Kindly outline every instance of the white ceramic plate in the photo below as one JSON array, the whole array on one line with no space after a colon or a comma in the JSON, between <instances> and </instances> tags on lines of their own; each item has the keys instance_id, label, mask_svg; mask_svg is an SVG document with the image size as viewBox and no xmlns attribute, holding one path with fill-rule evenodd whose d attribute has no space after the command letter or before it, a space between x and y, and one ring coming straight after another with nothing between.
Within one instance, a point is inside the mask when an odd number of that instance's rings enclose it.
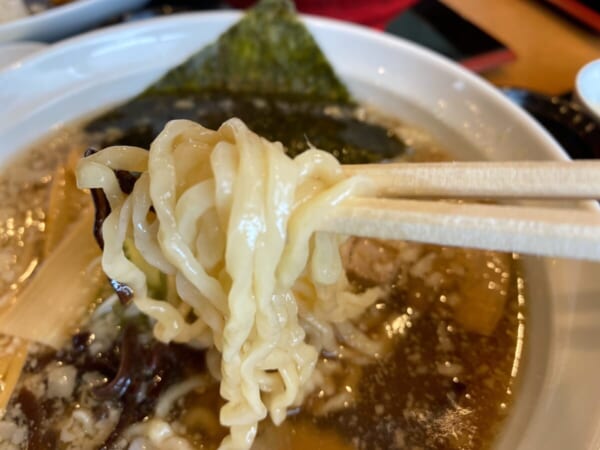
<instances>
[{"instance_id":1,"label":"white ceramic plate","mask_svg":"<svg viewBox=\"0 0 600 450\"><path fill-rule=\"evenodd\" d=\"M15 43L0 44L0 69L13 63L17 63L26 56L34 53L46 47L46 44L35 42L19 42Z\"/></svg>"},{"instance_id":2,"label":"white ceramic plate","mask_svg":"<svg viewBox=\"0 0 600 450\"><path fill-rule=\"evenodd\" d=\"M37 14L0 24L0 42L7 42L27 39L31 40L52 41L87 29L123 12L134 9L144 4L150 0L77 0L72 3L52 8Z\"/></svg>"},{"instance_id":3,"label":"white ceramic plate","mask_svg":"<svg viewBox=\"0 0 600 450\"><path fill-rule=\"evenodd\" d=\"M502 160L515 159L564 159L565 155L555 142L531 119L488 84L460 67L413 44L359 27L323 19L309 18L307 23L328 57L359 99L426 130L462 158ZM0 162L5 161L25 146L63 124L135 95L166 71L215 37L240 16L234 13L218 13L183 15L120 26L74 38L52 47L0 73ZM600 440L600 277L599 265L569 261L529 258L525 260L530 306L524 375L512 414L497 444L500 449L598 450Z\"/></svg>"}]
</instances>

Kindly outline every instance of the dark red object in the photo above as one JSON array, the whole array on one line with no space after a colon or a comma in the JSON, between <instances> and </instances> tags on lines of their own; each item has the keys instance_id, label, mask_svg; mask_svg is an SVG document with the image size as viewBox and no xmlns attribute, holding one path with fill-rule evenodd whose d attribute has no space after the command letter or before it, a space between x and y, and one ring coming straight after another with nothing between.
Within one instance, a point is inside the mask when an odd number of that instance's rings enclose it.
<instances>
[{"instance_id":1,"label":"dark red object","mask_svg":"<svg viewBox=\"0 0 600 450\"><path fill-rule=\"evenodd\" d=\"M575 0L545 0L550 4L591 28L597 32L600 32L600 14L597 2L595 5L594 2L599 0L588 0L588 2L582 2ZM589 2L589 5L584 4Z\"/></svg>"},{"instance_id":2,"label":"dark red object","mask_svg":"<svg viewBox=\"0 0 600 450\"><path fill-rule=\"evenodd\" d=\"M299 12L338 19L357 23L371 27L383 30L389 21L403 11L418 3L419 0L295 0L296 6ZM229 0L228 3L237 8L244 8L252 5L257 2L254 0Z\"/></svg>"},{"instance_id":3,"label":"dark red object","mask_svg":"<svg viewBox=\"0 0 600 450\"><path fill-rule=\"evenodd\" d=\"M504 48L497 50L458 60L460 64L475 72L483 72L497 67L505 63L510 62L516 59L516 55L508 48Z\"/></svg>"}]
</instances>

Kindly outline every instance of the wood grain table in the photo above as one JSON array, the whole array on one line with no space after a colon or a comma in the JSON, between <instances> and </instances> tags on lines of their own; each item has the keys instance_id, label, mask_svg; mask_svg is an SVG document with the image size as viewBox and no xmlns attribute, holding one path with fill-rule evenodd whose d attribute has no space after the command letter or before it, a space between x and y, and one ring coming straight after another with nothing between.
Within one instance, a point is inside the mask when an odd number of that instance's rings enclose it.
<instances>
[{"instance_id":1,"label":"wood grain table","mask_svg":"<svg viewBox=\"0 0 600 450\"><path fill-rule=\"evenodd\" d=\"M589 61L600 58L600 36L577 26L565 18L552 11L536 0L441 0L446 4L511 48L518 58L514 61L483 75L491 82L500 86L513 86L526 88L549 94L560 94L573 89L575 76L579 68Z\"/></svg>"}]
</instances>

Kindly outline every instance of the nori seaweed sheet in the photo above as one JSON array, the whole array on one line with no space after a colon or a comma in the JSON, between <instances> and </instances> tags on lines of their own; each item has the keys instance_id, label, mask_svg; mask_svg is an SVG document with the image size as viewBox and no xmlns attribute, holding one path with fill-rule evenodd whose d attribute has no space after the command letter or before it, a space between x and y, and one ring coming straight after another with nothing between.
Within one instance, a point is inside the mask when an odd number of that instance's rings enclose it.
<instances>
[{"instance_id":1,"label":"nori seaweed sheet","mask_svg":"<svg viewBox=\"0 0 600 450\"><path fill-rule=\"evenodd\" d=\"M293 96L304 99L311 98L332 102L351 103L351 97L345 86L340 81L310 33L297 17L292 2L285 0L262 0L239 21L218 38L216 42L207 46L190 58L183 64L173 69L147 90L145 94L186 94L212 91Z\"/></svg>"},{"instance_id":2,"label":"nori seaweed sheet","mask_svg":"<svg viewBox=\"0 0 600 450\"><path fill-rule=\"evenodd\" d=\"M179 66L171 70L137 97L88 124L87 130L92 132L119 129L121 133L109 133L114 138L101 140L97 145L129 144L147 148L168 121L175 119L190 119L210 128L215 128L231 117L239 117L255 132L271 140L282 142L292 157L308 148L308 142L317 147L331 152L343 163L360 163L375 162L394 157L404 152L406 146L400 139L381 126L360 120L356 112L358 107L307 29L297 18L293 4L288 0L262 0L239 21L220 36L215 43L206 46Z\"/></svg>"}]
</instances>

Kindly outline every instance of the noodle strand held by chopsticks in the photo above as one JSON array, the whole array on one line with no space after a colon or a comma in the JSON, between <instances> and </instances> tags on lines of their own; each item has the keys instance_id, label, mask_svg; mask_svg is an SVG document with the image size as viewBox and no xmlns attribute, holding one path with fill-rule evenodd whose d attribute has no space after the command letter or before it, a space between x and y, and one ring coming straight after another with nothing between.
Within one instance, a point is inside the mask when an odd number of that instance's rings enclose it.
<instances>
[{"instance_id":1,"label":"noodle strand held by chopsticks","mask_svg":"<svg viewBox=\"0 0 600 450\"><path fill-rule=\"evenodd\" d=\"M269 142L250 131L239 119L228 120L215 132L187 120L171 121L152 144L149 153L134 147L110 147L79 161L77 182L81 188L102 188L110 202L111 212L103 224L104 250L102 262L106 275L133 288L135 306L154 320L154 334L158 340L184 342L210 349L220 357L219 373L212 373L220 382L220 394L226 401L220 412L220 422L231 431L221 444L221 449L250 449L260 421L269 415L275 424L282 423L290 406L298 405L314 385L311 381L320 351L336 351L337 337L352 334L358 343L345 342L366 354L376 352L378 346L349 323L383 294L377 287L358 294L352 292L343 271L339 253L340 236L316 231L325 211L351 195L368 192L371 185L358 177L346 178L338 162L329 154L312 148L293 160L286 156L281 144ZM128 242L132 242L147 264L174 281L177 294L154 299L149 294L147 274L123 252ZM142 173L129 196L120 191L114 170L130 170Z\"/></svg>"}]
</instances>

